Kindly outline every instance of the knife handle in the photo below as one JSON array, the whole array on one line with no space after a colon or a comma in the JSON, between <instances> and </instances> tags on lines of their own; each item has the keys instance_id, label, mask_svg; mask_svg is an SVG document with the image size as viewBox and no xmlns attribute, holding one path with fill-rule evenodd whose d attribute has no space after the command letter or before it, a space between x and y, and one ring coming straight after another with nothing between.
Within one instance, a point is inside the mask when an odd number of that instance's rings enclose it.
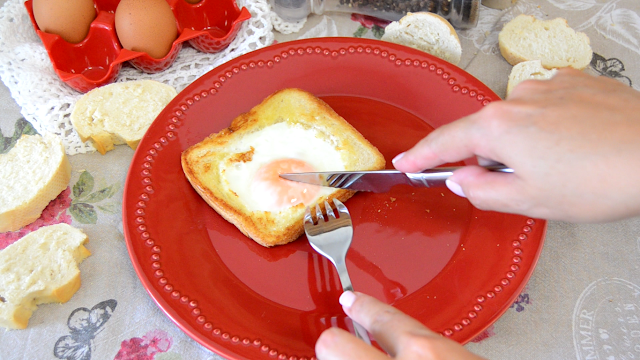
<instances>
[{"instance_id":1,"label":"knife handle","mask_svg":"<svg viewBox=\"0 0 640 360\"><path fill-rule=\"evenodd\" d=\"M452 175L455 170L462 168L463 167L442 167L438 168L432 168L419 173L405 173L412 185L417 186L429 187L442 186L448 178ZM492 172L513 173L513 169L501 164L485 166L482 167Z\"/></svg>"}]
</instances>

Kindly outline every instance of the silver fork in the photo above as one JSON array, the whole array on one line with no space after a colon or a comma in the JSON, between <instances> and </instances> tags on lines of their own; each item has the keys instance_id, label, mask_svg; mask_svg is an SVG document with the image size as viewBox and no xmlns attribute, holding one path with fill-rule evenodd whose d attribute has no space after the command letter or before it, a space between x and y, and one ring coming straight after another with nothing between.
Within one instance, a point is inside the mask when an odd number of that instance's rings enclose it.
<instances>
[{"instance_id":1,"label":"silver fork","mask_svg":"<svg viewBox=\"0 0 640 360\"><path fill-rule=\"evenodd\" d=\"M350 215L345 205L337 199L333 199L334 204L339 215L337 218L327 200L324 203L328 221L324 221L324 217L319 205L316 205L315 209L317 225L314 223L311 211L307 206L304 219L304 229L310 244L315 250L333 263L336 268L343 287L343 291L353 291L352 284L346 266L346 255L351 243L353 235L353 228ZM369 345L372 344L365 329L359 324L353 321L355 335Z\"/></svg>"}]
</instances>

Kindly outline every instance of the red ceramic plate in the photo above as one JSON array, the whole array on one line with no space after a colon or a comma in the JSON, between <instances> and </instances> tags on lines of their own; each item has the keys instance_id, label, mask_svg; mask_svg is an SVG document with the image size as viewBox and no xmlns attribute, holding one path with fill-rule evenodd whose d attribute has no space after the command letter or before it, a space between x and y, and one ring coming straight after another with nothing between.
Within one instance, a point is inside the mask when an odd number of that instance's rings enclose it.
<instances>
[{"instance_id":1,"label":"red ceramic plate","mask_svg":"<svg viewBox=\"0 0 640 360\"><path fill-rule=\"evenodd\" d=\"M228 127L233 118L253 107L274 91L287 87L300 87L321 97L382 151L388 161L411 146L436 127L475 111L498 98L489 88L459 68L424 53L398 45L371 40L347 38L324 38L282 43L249 53L210 71L179 94L157 118L138 147L131 164L124 195L123 213L126 241L134 267L142 283L159 307L187 334L212 351L231 359L313 359L315 342L322 331L332 326L352 328L337 302L342 289L332 264L312 250L304 236L290 244L269 249L252 242L216 213L197 195L183 175L180 163L180 152L212 133ZM542 247L546 224L543 220L478 210L445 188L429 189L402 187L385 194L359 193L346 203L352 215L355 235L347 260L354 288L391 304L421 321L432 329L463 344L474 338L510 307L532 273Z\"/></svg>"}]
</instances>

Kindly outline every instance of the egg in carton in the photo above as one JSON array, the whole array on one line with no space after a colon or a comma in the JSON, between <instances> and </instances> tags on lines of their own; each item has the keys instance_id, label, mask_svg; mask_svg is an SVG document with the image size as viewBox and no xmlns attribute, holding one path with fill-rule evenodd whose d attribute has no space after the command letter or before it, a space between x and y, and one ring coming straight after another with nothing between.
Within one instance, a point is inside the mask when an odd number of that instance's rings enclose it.
<instances>
[{"instance_id":1,"label":"egg in carton","mask_svg":"<svg viewBox=\"0 0 640 360\"><path fill-rule=\"evenodd\" d=\"M166 0L173 14L176 25L177 35L165 56L156 59L146 52L129 50L123 47L116 30L116 13L120 0L93 0L96 14L90 25L88 33L84 39L77 43L68 42L59 35L46 32L40 29L34 15L33 3L40 0L26 0L25 5L35 30L46 49L55 71L62 81L78 91L87 92L94 88L113 82L116 78L124 62L128 62L145 73L155 73L167 69L175 60L184 43L188 42L191 46L202 52L215 53L227 47L240 30L242 23L252 17L245 7L240 10L234 0L201 0L194 3L183 0ZM140 16L150 18L149 12Z\"/></svg>"}]
</instances>

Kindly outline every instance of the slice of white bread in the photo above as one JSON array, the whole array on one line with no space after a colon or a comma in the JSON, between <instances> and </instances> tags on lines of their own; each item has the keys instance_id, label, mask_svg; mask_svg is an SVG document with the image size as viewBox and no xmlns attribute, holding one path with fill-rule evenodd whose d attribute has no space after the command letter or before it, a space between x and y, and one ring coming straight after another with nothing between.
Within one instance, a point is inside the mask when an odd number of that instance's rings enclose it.
<instances>
[{"instance_id":1,"label":"slice of white bread","mask_svg":"<svg viewBox=\"0 0 640 360\"><path fill-rule=\"evenodd\" d=\"M66 302L74 295L79 288L81 283L78 264L91 254L83 245L88 241L87 236L80 230L66 224L62 223L44 227L32 232L0 251L0 326L12 329L23 329L27 327L30 317L39 304L54 302Z\"/></svg>"},{"instance_id":2,"label":"slice of white bread","mask_svg":"<svg viewBox=\"0 0 640 360\"><path fill-rule=\"evenodd\" d=\"M308 92L298 89L283 89L271 95L248 112L234 119L230 127L210 136L184 151L181 158L183 171L193 187L206 202L225 219L233 224L244 234L265 247L284 244L294 241L304 233L303 222L305 207L303 203L276 210L262 209L253 203L261 194L247 190L253 183L256 171L250 170L284 157L298 159L314 164L315 171L364 170L383 169L386 164L383 155L352 126L340 116L323 101ZM336 198L343 202L355 195L353 191L321 187L321 192L306 205L312 206L325 200ZM287 187L288 180L282 180Z\"/></svg>"},{"instance_id":3,"label":"slice of white bread","mask_svg":"<svg viewBox=\"0 0 640 360\"><path fill-rule=\"evenodd\" d=\"M0 232L15 231L37 220L46 206L62 192L68 185L71 175L71 167L61 140L55 135L47 133L43 136L37 135L23 135L9 152L0 156Z\"/></svg>"},{"instance_id":4,"label":"slice of white bread","mask_svg":"<svg viewBox=\"0 0 640 360\"><path fill-rule=\"evenodd\" d=\"M448 21L439 15L427 12L419 12L415 13L408 13L398 21L391 22L386 28L382 40L412 47L430 54L456 65L460 62L462 52L461 43L455 30Z\"/></svg>"},{"instance_id":5,"label":"slice of white bread","mask_svg":"<svg viewBox=\"0 0 640 360\"><path fill-rule=\"evenodd\" d=\"M523 61L536 60L541 60L542 66L547 69L566 67L571 67L582 70L590 64L593 52L590 46L590 40L586 34L574 31L562 17L550 20L538 20L534 16L521 14L516 17L505 25L499 34L499 47L502 55L510 64L515 65Z\"/></svg>"},{"instance_id":6,"label":"slice of white bread","mask_svg":"<svg viewBox=\"0 0 640 360\"><path fill-rule=\"evenodd\" d=\"M168 103L178 94L173 87L154 80L137 80L110 84L96 88L83 95L75 104L70 117L73 126L83 141L91 140L95 148L102 154L114 149L114 145L126 144L135 149L151 124Z\"/></svg>"},{"instance_id":7,"label":"slice of white bread","mask_svg":"<svg viewBox=\"0 0 640 360\"><path fill-rule=\"evenodd\" d=\"M531 79L544 80L549 79L554 76L557 71L557 69L548 70L543 67L540 60L530 60L532 61L527 61L516 64L512 69L508 81L506 94L508 96L516 85L525 80Z\"/></svg>"}]
</instances>

